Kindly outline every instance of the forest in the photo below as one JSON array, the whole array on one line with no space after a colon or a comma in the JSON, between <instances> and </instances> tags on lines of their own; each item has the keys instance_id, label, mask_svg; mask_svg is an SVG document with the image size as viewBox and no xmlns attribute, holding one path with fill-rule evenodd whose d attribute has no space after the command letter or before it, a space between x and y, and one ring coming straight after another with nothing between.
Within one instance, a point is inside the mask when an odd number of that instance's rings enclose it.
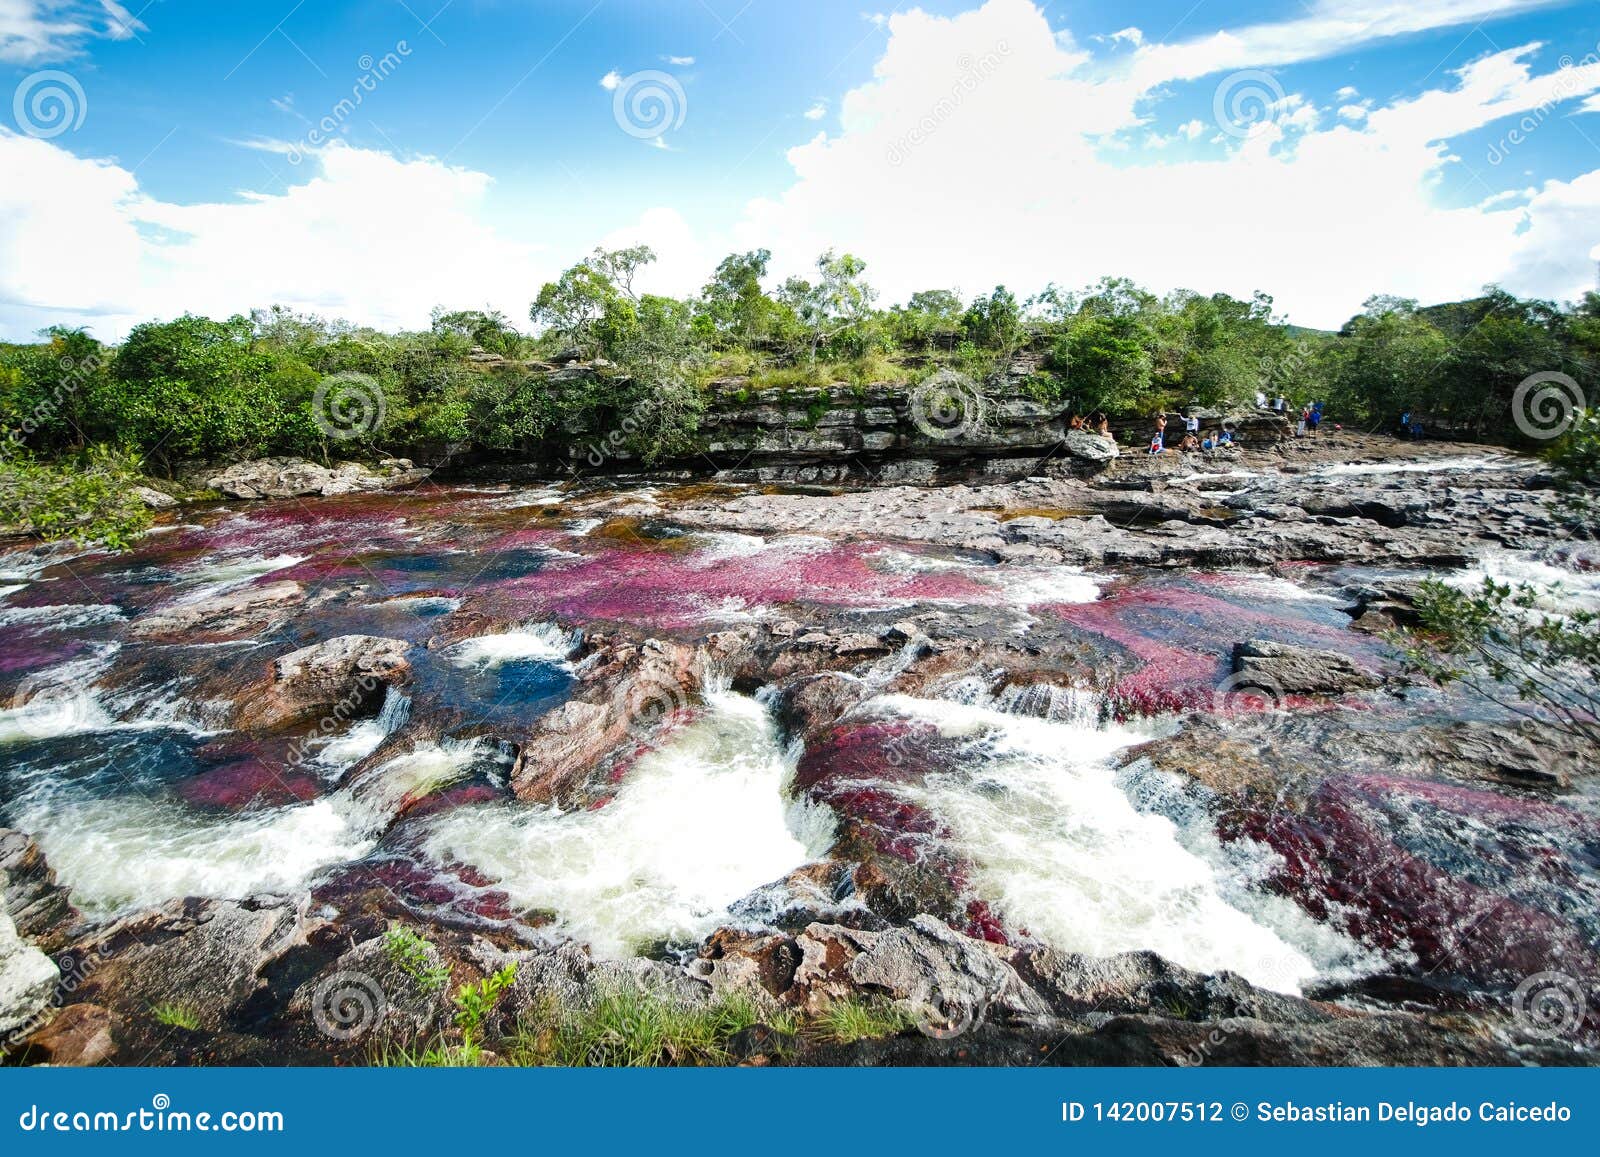
<instances>
[{"instance_id":1,"label":"forest","mask_svg":"<svg viewBox=\"0 0 1600 1157\"><path fill-rule=\"evenodd\" d=\"M6 427L0 520L15 524L20 494L33 527L47 533L54 507L69 524L85 497L138 473L169 479L199 465L291 454L321 461L406 455L433 462L470 450L517 454L625 425L631 453L649 466L689 450L713 389L862 389L871 382L913 388L934 373L954 369L981 389L999 389L1020 350L1039 353L1022 388L1039 401L1118 418L1195 406L1229 408L1283 395L1293 408L1319 401L1332 421L1367 430L1389 430L1409 411L1432 433L1511 444L1529 441L1509 418L1516 387L1534 375L1564 375L1574 383L1593 383L1600 358L1600 292L1575 303L1524 300L1493 286L1473 300L1436 306L1376 295L1336 333L1290 326L1261 291L1246 299L1181 290L1159 296L1122 277L1073 291L1051 285L1024 298L1004 286L967 298L954 288L929 289L884 307L860 257L824 252L809 277L791 277L770 290L768 250L727 256L693 299L668 298L635 289L655 254L641 246L596 252L538 290L522 328L495 310L436 308L426 331L391 334L272 306L222 320L190 315L137 325L119 346L105 346L80 329L52 328L37 343L0 346L0 423Z\"/></svg>"}]
</instances>

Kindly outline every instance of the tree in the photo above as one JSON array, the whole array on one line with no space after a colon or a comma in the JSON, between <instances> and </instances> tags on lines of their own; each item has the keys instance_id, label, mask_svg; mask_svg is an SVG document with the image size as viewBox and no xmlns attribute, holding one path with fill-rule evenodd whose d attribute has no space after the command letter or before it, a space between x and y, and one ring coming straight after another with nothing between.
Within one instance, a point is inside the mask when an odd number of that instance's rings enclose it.
<instances>
[{"instance_id":1,"label":"tree","mask_svg":"<svg viewBox=\"0 0 1600 1157\"><path fill-rule=\"evenodd\" d=\"M591 256L565 271L557 281L545 284L530 309L530 320L576 346L581 353L592 357L601 352L599 325L609 308L621 302L638 304L633 285L638 270L656 258L648 246L637 246L612 252L598 247Z\"/></svg>"},{"instance_id":2,"label":"tree","mask_svg":"<svg viewBox=\"0 0 1600 1157\"><path fill-rule=\"evenodd\" d=\"M1078 408L1086 412L1100 410L1115 413L1131 412L1144 407L1151 387L1151 359L1141 339L1143 332L1135 317L1105 314L1083 317L1075 321L1066 337L1058 341L1052 360L1069 374L1069 386Z\"/></svg>"},{"instance_id":3,"label":"tree","mask_svg":"<svg viewBox=\"0 0 1600 1157\"><path fill-rule=\"evenodd\" d=\"M779 306L763 291L762 282L766 276L771 255L765 248L741 254L732 254L722 261L702 291L698 317L703 318L704 331L712 343L720 346L735 345L748 347L765 339L773 333L779 321Z\"/></svg>"},{"instance_id":4,"label":"tree","mask_svg":"<svg viewBox=\"0 0 1600 1157\"><path fill-rule=\"evenodd\" d=\"M830 250L820 256L816 262L819 278L815 284L799 278L788 278L780 292L780 300L793 309L809 341L809 360L815 362L820 349L825 342L838 339L852 330L861 331L871 316L876 293L864 280L866 263L850 254L837 256Z\"/></svg>"},{"instance_id":5,"label":"tree","mask_svg":"<svg viewBox=\"0 0 1600 1157\"><path fill-rule=\"evenodd\" d=\"M1414 301L1375 296L1367 301L1365 312L1348 322L1332 357L1331 390L1334 408L1371 424L1392 429L1402 411L1428 412L1439 403L1443 379L1442 368L1449 354L1450 343L1443 332L1419 314Z\"/></svg>"},{"instance_id":6,"label":"tree","mask_svg":"<svg viewBox=\"0 0 1600 1157\"><path fill-rule=\"evenodd\" d=\"M962 327L967 337L977 345L1009 357L1026 339L1027 333L1022 321L1022 311L1014 295L1003 286L997 286L990 295L976 297L962 317Z\"/></svg>"},{"instance_id":7,"label":"tree","mask_svg":"<svg viewBox=\"0 0 1600 1157\"><path fill-rule=\"evenodd\" d=\"M92 401L94 433L132 443L170 468L176 458L222 459L256 455L274 443L284 417L283 399L271 387L275 356L256 345L251 320L238 315L224 322L186 315L172 322L137 325L117 355L110 377Z\"/></svg>"},{"instance_id":8,"label":"tree","mask_svg":"<svg viewBox=\"0 0 1600 1157\"><path fill-rule=\"evenodd\" d=\"M520 352L522 337L500 311L488 310L447 311L443 307L436 307L431 314L431 332L441 340L455 338L461 343L460 354L474 347L509 358L514 357Z\"/></svg>"}]
</instances>

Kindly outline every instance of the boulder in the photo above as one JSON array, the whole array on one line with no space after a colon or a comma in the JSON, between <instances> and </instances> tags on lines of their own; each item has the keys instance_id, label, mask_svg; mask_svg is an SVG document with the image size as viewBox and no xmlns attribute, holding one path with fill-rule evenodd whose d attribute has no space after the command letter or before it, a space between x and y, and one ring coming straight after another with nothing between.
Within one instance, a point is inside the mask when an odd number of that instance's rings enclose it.
<instances>
[{"instance_id":1,"label":"boulder","mask_svg":"<svg viewBox=\"0 0 1600 1157\"><path fill-rule=\"evenodd\" d=\"M410 673L406 641L376 636L348 635L296 650L275 660L267 677L243 698L239 718L240 727L267 729L292 723L320 713L335 715L337 723L371 714L380 706L388 688L406 681Z\"/></svg>"},{"instance_id":2,"label":"boulder","mask_svg":"<svg viewBox=\"0 0 1600 1157\"><path fill-rule=\"evenodd\" d=\"M651 639L641 643L621 642L600 646L578 666L579 685L567 702L541 717L521 745L521 756L511 779L512 790L522 801L570 805L597 802L596 792L609 791L610 778L604 770L653 741L661 730L686 719L699 701L708 665L704 650L687 644Z\"/></svg>"},{"instance_id":3,"label":"boulder","mask_svg":"<svg viewBox=\"0 0 1600 1157\"><path fill-rule=\"evenodd\" d=\"M1013 1019L1047 1017L1050 1007L1024 983L1008 961L1010 950L956 932L934 917L924 914L913 917L907 926L868 931L835 924L814 923L793 941L799 955L790 987L780 995L784 1002L818 1012L834 1000L862 995L884 997L903 1004L932 1036L967 1031L994 1013Z\"/></svg>"},{"instance_id":4,"label":"boulder","mask_svg":"<svg viewBox=\"0 0 1600 1157\"><path fill-rule=\"evenodd\" d=\"M1066 451L1073 457L1100 463L1108 462L1120 456L1120 451L1114 439L1083 430L1072 430L1067 433L1065 440Z\"/></svg>"},{"instance_id":5,"label":"boulder","mask_svg":"<svg viewBox=\"0 0 1600 1157\"><path fill-rule=\"evenodd\" d=\"M365 940L337 958L293 992L288 1004L288 1016L306 1028L313 1027L332 1044L405 1043L446 1026L451 969L437 947L422 936L413 956L405 957L390 948L384 936Z\"/></svg>"},{"instance_id":6,"label":"boulder","mask_svg":"<svg viewBox=\"0 0 1600 1157\"><path fill-rule=\"evenodd\" d=\"M168 509L177 505L177 499L163 492L144 485L136 485L130 488L129 493L147 508L154 510Z\"/></svg>"},{"instance_id":7,"label":"boulder","mask_svg":"<svg viewBox=\"0 0 1600 1157\"><path fill-rule=\"evenodd\" d=\"M295 457L275 457L235 464L205 478L203 484L233 499L270 499L334 495L391 489L414 484L430 477L431 471L412 467L406 459L387 459L375 470L358 463L341 463L330 469Z\"/></svg>"},{"instance_id":8,"label":"boulder","mask_svg":"<svg viewBox=\"0 0 1600 1157\"><path fill-rule=\"evenodd\" d=\"M1233 652L1233 671L1238 674L1247 674L1261 679L1265 687L1288 694L1313 694L1336 693L1375 688L1383 681L1339 652L1300 647L1261 640L1236 643Z\"/></svg>"},{"instance_id":9,"label":"boulder","mask_svg":"<svg viewBox=\"0 0 1600 1157\"><path fill-rule=\"evenodd\" d=\"M74 946L74 953L97 958L94 969L86 968L74 996L109 1008L132 1027L155 1033L148 1010L156 1005L176 1005L191 1013L203 1031L257 1029L279 1015L300 984L348 946L348 931L309 910L309 899L258 897L242 900L176 899L156 909L135 913L100 928Z\"/></svg>"},{"instance_id":10,"label":"boulder","mask_svg":"<svg viewBox=\"0 0 1600 1157\"><path fill-rule=\"evenodd\" d=\"M8 1051L13 1044L12 1035L23 1029L31 1028L37 1016L48 1007L55 994L60 975L57 965L41 951L21 938L11 917L0 913L0 1051Z\"/></svg>"},{"instance_id":11,"label":"boulder","mask_svg":"<svg viewBox=\"0 0 1600 1157\"><path fill-rule=\"evenodd\" d=\"M56 876L35 841L23 832L0 828L0 910L8 914L19 934L33 940L53 942L78 916L71 904L69 890L56 882Z\"/></svg>"},{"instance_id":12,"label":"boulder","mask_svg":"<svg viewBox=\"0 0 1600 1157\"><path fill-rule=\"evenodd\" d=\"M1103 957L1061 952L1048 948L1035 948L1019 954L1015 962L1018 971L1059 1017L1079 1018L1094 1014L1137 1014L1170 1015L1179 1010L1186 1019L1213 1020L1241 1017L1276 1023L1312 1024L1327 1021L1331 1016L1307 1000L1259 989L1232 972L1203 975L1178 966L1149 951L1129 952Z\"/></svg>"}]
</instances>

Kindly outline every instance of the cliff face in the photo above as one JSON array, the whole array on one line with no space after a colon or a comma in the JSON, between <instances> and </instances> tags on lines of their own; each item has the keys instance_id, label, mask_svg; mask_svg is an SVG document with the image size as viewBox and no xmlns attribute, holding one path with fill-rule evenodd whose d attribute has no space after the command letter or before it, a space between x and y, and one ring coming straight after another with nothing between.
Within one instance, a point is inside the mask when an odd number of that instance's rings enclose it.
<instances>
[{"instance_id":1,"label":"cliff face","mask_svg":"<svg viewBox=\"0 0 1600 1157\"><path fill-rule=\"evenodd\" d=\"M1091 474L1123 452L1144 453L1154 432L1154 415L1111 424L1112 440L1069 429L1073 398L1053 399L1037 385L1040 355L1024 351L1001 378L982 384L945 369L920 382L760 388L744 377L713 381L689 451L644 467L631 435L638 416L616 413L607 424L568 429L515 461L514 466L552 472L695 475L733 482L856 483L872 482L917 483L1026 475L1050 461L1057 471ZM1291 430L1283 417L1253 410L1245 412L1204 411L1201 420L1208 431L1230 421L1248 444L1257 446L1287 438ZM547 373L547 388L553 391L586 389L593 370L580 362ZM455 466L503 468L512 464L503 458L494 462L456 460ZM1181 419L1168 430L1173 445L1181 436Z\"/></svg>"},{"instance_id":2,"label":"cliff face","mask_svg":"<svg viewBox=\"0 0 1600 1157\"><path fill-rule=\"evenodd\" d=\"M927 388L874 384L857 389L847 384L797 390L752 390L741 381L715 383L712 403L700 425L706 453L731 480L839 481L849 477L879 477L895 481L933 480L937 475L982 472L998 461L1015 468L1044 456L1063 443L1067 433L1068 407L1038 400L1017 388L990 392L981 396L952 386Z\"/></svg>"}]
</instances>

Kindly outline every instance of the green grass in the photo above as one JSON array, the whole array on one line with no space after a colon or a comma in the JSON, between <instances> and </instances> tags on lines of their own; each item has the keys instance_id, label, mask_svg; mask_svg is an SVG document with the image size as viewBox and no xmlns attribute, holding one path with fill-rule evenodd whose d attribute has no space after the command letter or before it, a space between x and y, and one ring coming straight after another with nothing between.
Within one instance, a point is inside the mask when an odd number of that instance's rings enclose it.
<instances>
[{"instance_id":1,"label":"green grass","mask_svg":"<svg viewBox=\"0 0 1600 1157\"><path fill-rule=\"evenodd\" d=\"M455 1068L480 1067L483 1063L483 1050L471 1042L461 1045L450 1044L441 1036L403 1044L386 1044L371 1053L371 1063L378 1067L411 1068Z\"/></svg>"},{"instance_id":2,"label":"green grass","mask_svg":"<svg viewBox=\"0 0 1600 1157\"><path fill-rule=\"evenodd\" d=\"M827 363L818 363L766 369L751 375L751 387L758 389L778 388L783 389L796 389L825 387L841 379Z\"/></svg>"},{"instance_id":3,"label":"green grass","mask_svg":"<svg viewBox=\"0 0 1600 1157\"><path fill-rule=\"evenodd\" d=\"M561 1010L548 1003L525 1018L507 1043L506 1056L514 1064L589 1067L693 1066L727 1063L726 1041L738 1031L761 1022L788 1033L798 1026L794 1017L764 1013L748 995L726 995L704 1006L691 1005L640 987L624 987L602 994L594 1003L582 1009Z\"/></svg>"},{"instance_id":4,"label":"green grass","mask_svg":"<svg viewBox=\"0 0 1600 1157\"><path fill-rule=\"evenodd\" d=\"M197 1030L200 1026L199 1017L195 1011L183 1005L168 1002L154 1005L149 1009L152 1017L158 1024L189 1030Z\"/></svg>"},{"instance_id":5,"label":"green grass","mask_svg":"<svg viewBox=\"0 0 1600 1157\"><path fill-rule=\"evenodd\" d=\"M812 1031L823 1040L841 1044L849 1044L860 1040L894 1036L915 1026L909 1013L885 1002L849 997L832 1001L817 1017L811 1025Z\"/></svg>"}]
</instances>

